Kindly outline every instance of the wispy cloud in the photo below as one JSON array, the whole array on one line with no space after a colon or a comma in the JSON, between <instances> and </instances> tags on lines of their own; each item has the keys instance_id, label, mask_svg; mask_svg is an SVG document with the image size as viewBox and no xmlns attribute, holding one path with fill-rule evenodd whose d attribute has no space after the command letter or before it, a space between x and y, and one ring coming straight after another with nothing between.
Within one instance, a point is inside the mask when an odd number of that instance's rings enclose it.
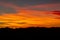
<instances>
[{"instance_id":1,"label":"wispy cloud","mask_svg":"<svg viewBox=\"0 0 60 40\"><path fill-rule=\"evenodd\" d=\"M33 5L35 6L28 5L24 7L21 7L11 3L6 4L8 3L0 3L0 5L4 6L5 7L10 7L14 9L15 11L16 9L16 13L15 14L11 13L6 13L8 14L5 13L1 15L0 16L0 24L1 26L5 27L3 26L8 26L10 28L22 28L20 27L24 28L32 26L41 26L44 27L42 26L47 27L57 26L55 27L60 26L60 19L57 18L60 18L60 15L56 15L52 13L55 13L51 11L46 10L48 11L44 11L38 10L40 11L36 10L31 10L34 8L47 8L45 9L49 8L54 8L59 7L60 4L51 4L37 5ZM50 9L52 10L54 9ZM2 25L2 24L3 24L4 25Z\"/></svg>"}]
</instances>

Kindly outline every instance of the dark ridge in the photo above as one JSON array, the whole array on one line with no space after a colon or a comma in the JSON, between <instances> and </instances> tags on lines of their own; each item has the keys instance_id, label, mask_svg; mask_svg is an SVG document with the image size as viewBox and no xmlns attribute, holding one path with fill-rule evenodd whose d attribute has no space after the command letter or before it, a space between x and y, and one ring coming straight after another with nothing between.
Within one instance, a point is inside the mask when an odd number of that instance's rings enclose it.
<instances>
[{"instance_id":1,"label":"dark ridge","mask_svg":"<svg viewBox=\"0 0 60 40\"><path fill-rule=\"evenodd\" d=\"M56 27L48 28L40 27L42 28L38 27L30 27L28 28L19 28L15 29L5 28L1 28L0 31L0 36L3 35L7 35L11 36L11 35L15 36L19 36L20 34L20 36L25 35L24 37L28 35L29 36L34 35L32 36L36 36L39 35L37 36L42 35L50 35L50 34L54 35L58 34L56 35L60 34L60 27Z\"/></svg>"}]
</instances>

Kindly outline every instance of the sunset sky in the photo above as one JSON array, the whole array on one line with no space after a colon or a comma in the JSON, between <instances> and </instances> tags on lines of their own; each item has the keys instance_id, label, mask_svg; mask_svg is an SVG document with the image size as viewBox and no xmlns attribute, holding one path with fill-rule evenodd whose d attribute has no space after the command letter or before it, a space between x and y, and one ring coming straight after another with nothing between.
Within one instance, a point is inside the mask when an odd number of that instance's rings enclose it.
<instances>
[{"instance_id":1,"label":"sunset sky","mask_svg":"<svg viewBox=\"0 0 60 40\"><path fill-rule=\"evenodd\" d=\"M31 26L36 27L38 27L36 26L41 27L48 27L46 28L53 27L60 27L60 0L0 0L0 28L6 28L4 27L15 28L22 28L33 27Z\"/></svg>"}]
</instances>

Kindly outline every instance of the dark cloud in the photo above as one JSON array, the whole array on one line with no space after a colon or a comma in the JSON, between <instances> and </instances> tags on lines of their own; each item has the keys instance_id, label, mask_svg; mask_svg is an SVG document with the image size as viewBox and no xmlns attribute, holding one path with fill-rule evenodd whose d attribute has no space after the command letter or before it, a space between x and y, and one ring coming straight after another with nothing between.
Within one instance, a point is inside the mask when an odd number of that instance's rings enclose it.
<instances>
[{"instance_id":1,"label":"dark cloud","mask_svg":"<svg viewBox=\"0 0 60 40\"><path fill-rule=\"evenodd\" d=\"M17 23L20 24L28 24L25 22L19 22L21 23Z\"/></svg>"},{"instance_id":2,"label":"dark cloud","mask_svg":"<svg viewBox=\"0 0 60 40\"><path fill-rule=\"evenodd\" d=\"M23 6L21 7L26 7L28 5L32 6L36 5L47 4L55 4L53 3L57 4L55 3L60 3L60 0L0 0L0 2L6 3L8 3L6 4L11 3L20 7ZM7 13L16 13L16 10L12 9L14 8L8 7L7 8L0 5L0 14ZM52 10L52 9L56 10L60 10L60 8L59 7L55 7L53 8L34 8L31 10Z\"/></svg>"},{"instance_id":3,"label":"dark cloud","mask_svg":"<svg viewBox=\"0 0 60 40\"><path fill-rule=\"evenodd\" d=\"M60 0L0 0L1 1L5 2L9 2L13 3L17 5L24 6L27 4L32 5L44 4L55 3L60 3Z\"/></svg>"},{"instance_id":4,"label":"dark cloud","mask_svg":"<svg viewBox=\"0 0 60 40\"><path fill-rule=\"evenodd\" d=\"M16 13L16 10L12 9L14 8L8 7L0 6L0 15L6 13Z\"/></svg>"},{"instance_id":5,"label":"dark cloud","mask_svg":"<svg viewBox=\"0 0 60 40\"><path fill-rule=\"evenodd\" d=\"M5 8L4 11L6 13L16 13L16 11L12 8Z\"/></svg>"}]
</instances>

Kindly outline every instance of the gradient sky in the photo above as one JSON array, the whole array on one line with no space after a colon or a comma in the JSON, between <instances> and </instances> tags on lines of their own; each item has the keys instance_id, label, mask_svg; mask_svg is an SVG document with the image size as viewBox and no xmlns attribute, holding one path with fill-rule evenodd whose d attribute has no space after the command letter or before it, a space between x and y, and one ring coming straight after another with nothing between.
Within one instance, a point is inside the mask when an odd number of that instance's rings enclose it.
<instances>
[{"instance_id":1,"label":"gradient sky","mask_svg":"<svg viewBox=\"0 0 60 40\"><path fill-rule=\"evenodd\" d=\"M0 0L1 6L0 4L0 8L1 12L11 12L15 13L17 11L15 10L11 7L5 8L7 7L2 6L4 2L5 3L7 4L10 3L20 7L23 7L26 9L39 10L50 10L48 11L55 10L60 10L60 0ZM30 8L30 6L31 6L31 7ZM43 7L42 8L42 6L43 6ZM27 8L25 8L25 7L26 7Z\"/></svg>"},{"instance_id":2,"label":"gradient sky","mask_svg":"<svg viewBox=\"0 0 60 40\"><path fill-rule=\"evenodd\" d=\"M56 26L60 27L60 23L59 19L60 21L60 0L0 0L0 23L1 27L3 23L4 25L3 26L12 26L10 27L14 26L21 26L25 27L30 26L43 26L47 27ZM54 11L59 11L59 12L55 13L57 12L52 12ZM18 28L19 27L17 27L17 28Z\"/></svg>"}]
</instances>

